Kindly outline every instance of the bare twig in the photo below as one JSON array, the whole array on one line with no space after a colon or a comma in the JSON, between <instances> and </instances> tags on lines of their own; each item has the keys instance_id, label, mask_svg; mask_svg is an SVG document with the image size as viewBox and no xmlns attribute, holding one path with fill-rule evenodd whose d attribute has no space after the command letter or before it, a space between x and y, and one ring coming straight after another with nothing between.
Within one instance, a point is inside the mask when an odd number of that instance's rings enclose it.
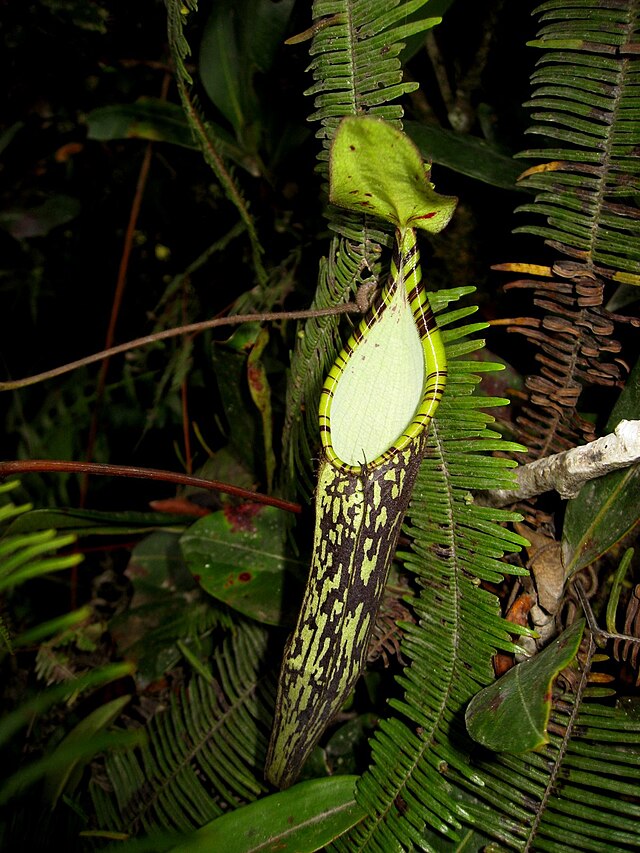
<instances>
[{"instance_id":1,"label":"bare twig","mask_svg":"<svg viewBox=\"0 0 640 853\"><path fill-rule=\"evenodd\" d=\"M109 464L55 460L0 461L0 479L24 473L60 472L123 477L161 481L200 488L212 491L218 491L236 496L252 502L266 504L293 513L301 512L300 505L271 496L269 496L229 484L166 470Z\"/></svg>"},{"instance_id":2,"label":"bare twig","mask_svg":"<svg viewBox=\"0 0 640 853\"><path fill-rule=\"evenodd\" d=\"M66 374L74 370L137 348L182 335L199 333L212 328L228 325L237 325L248 322L262 322L284 320L293 320L347 313L361 313L360 308L352 301L325 309L311 309L299 311L257 313L216 318L162 331L138 338L41 373L20 379L0 382L0 392L15 390Z\"/></svg>"}]
</instances>

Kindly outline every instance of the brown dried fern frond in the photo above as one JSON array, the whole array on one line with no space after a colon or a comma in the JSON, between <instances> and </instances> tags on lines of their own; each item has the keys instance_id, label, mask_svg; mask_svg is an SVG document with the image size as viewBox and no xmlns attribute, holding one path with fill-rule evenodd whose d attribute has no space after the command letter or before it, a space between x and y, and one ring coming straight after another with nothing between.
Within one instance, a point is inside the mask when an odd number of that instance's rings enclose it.
<instances>
[{"instance_id":1,"label":"brown dried fern frond","mask_svg":"<svg viewBox=\"0 0 640 853\"><path fill-rule=\"evenodd\" d=\"M407 663L402 658L400 647L403 635L403 631L398 622L416 622L411 612L397 597L397 592L387 587L382 605L378 614L372 635L367 655L367 662L372 663L381 658L385 668L389 666L390 657L396 657L401 664Z\"/></svg>"},{"instance_id":2,"label":"brown dried fern frond","mask_svg":"<svg viewBox=\"0 0 640 853\"><path fill-rule=\"evenodd\" d=\"M640 642L619 639L614 642L614 658L620 662L626 662L635 674L635 685L640 687ZM626 636L640 638L640 584L637 584L633 589L626 607L625 618L623 632Z\"/></svg>"},{"instance_id":3,"label":"brown dried fern frond","mask_svg":"<svg viewBox=\"0 0 640 853\"><path fill-rule=\"evenodd\" d=\"M528 133L547 138L542 148L522 152L519 156L543 161L522 174L519 185L536 191L535 201L521 206L518 211L544 217L545 225L529 223L515 230L541 236L554 250L572 258L587 271L605 279L640 285L640 209L637 202L640 174L638 155L640 131L636 105L640 91L640 2L636 0L604 0L596 4L571 0L548 0L536 9L542 24L537 40L529 44L545 50L531 79L535 89L527 105L534 109Z\"/></svg>"},{"instance_id":4,"label":"brown dried fern frond","mask_svg":"<svg viewBox=\"0 0 640 853\"><path fill-rule=\"evenodd\" d=\"M595 439L594 426L577 413L578 402L584 386L595 385L609 387L620 384L623 377L623 363L611 358L620 352L621 344L612 337L614 330L613 318L603 307L604 284L597 276L582 266L566 262L557 262L550 271L555 277L547 279L526 278L514 281L504 287L508 290L532 290L534 305L544 312L540 319L508 327L508 331L523 335L537 350L535 358L540 366L539 374L527 376L525 380L525 398L517 423L521 430L520 439L529 446L531 453L537 458L565 450L574 445ZM503 270L512 265L502 265Z\"/></svg>"},{"instance_id":5,"label":"brown dried fern frond","mask_svg":"<svg viewBox=\"0 0 640 853\"><path fill-rule=\"evenodd\" d=\"M597 4L572 0L546 0L535 11L542 24L537 40L529 44L545 50L532 77L533 123L527 132L545 137L545 146L519 154L539 161L520 176L520 185L535 192L535 200L517 209L534 217L533 221L514 230L542 237L549 248L571 260L558 260L545 281L526 279L507 284L507 289L532 289L534 303L544 314L509 330L524 335L536 349L539 374L526 377L524 403L518 424L524 432L521 438L538 458L595 438L594 427L578 415L579 398L585 385L610 386L622 383L624 363L615 358L622 347L612 336L615 317L604 310L604 281L640 285L640 207L637 202L640 185L640 121L636 107L640 94L640 0L605 0ZM544 224L535 221L542 215Z\"/></svg>"}]
</instances>

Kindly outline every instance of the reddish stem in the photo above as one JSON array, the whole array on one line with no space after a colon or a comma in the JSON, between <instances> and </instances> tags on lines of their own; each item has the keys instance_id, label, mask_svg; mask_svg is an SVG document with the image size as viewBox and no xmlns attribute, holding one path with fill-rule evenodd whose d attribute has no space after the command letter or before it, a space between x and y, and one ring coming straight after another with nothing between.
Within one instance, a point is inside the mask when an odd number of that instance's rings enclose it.
<instances>
[{"instance_id":1,"label":"reddish stem","mask_svg":"<svg viewBox=\"0 0 640 853\"><path fill-rule=\"evenodd\" d=\"M153 147L151 141L146 147L138 178L136 189L131 209L121 256L109 323L105 339L104 350L112 347L115 335L115 331L124 293L132 248L142 200L148 177L151 162ZM88 463L92 460L97 435L100 416L110 361L108 356L102 360L97 380L96 399L90 424L85 457ZM81 479L79 503L81 507L85 505L88 491L88 477L86 472Z\"/></svg>"},{"instance_id":2,"label":"reddish stem","mask_svg":"<svg viewBox=\"0 0 640 853\"><path fill-rule=\"evenodd\" d=\"M190 426L188 408L188 385L187 376L183 376L180 390L181 404L182 424L184 444L185 466L188 474L192 474L192 463L190 433ZM185 324L187 314L186 305L187 295L183 281L182 296L182 322ZM185 336L185 342L189 340L192 336Z\"/></svg>"},{"instance_id":3,"label":"reddish stem","mask_svg":"<svg viewBox=\"0 0 640 853\"><path fill-rule=\"evenodd\" d=\"M229 484L166 470L98 463L57 460L0 461L0 478L5 478L10 475L39 472L64 472L91 475L115 476L162 481L182 485L198 487L207 490L218 491L239 497L249 501L269 505L293 513L301 513L300 505L271 496L261 494Z\"/></svg>"}]
</instances>

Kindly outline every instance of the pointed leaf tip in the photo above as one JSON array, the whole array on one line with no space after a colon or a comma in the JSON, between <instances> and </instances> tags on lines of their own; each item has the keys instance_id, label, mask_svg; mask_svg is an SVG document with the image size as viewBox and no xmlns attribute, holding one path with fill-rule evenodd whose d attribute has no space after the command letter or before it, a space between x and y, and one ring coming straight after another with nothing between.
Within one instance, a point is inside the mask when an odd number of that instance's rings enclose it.
<instances>
[{"instance_id":1,"label":"pointed leaf tip","mask_svg":"<svg viewBox=\"0 0 640 853\"><path fill-rule=\"evenodd\" d=\"M521 753L539 748L548 742L547 727L550 715L553 683L559 672L573 661L578 651L584 628L584 619L580 619L548 646L536 655L518 664L497 680L479 692L468 705L465 716L467 729L473 739L484 746L498 752Z\"/></svg>"}]
</instances>

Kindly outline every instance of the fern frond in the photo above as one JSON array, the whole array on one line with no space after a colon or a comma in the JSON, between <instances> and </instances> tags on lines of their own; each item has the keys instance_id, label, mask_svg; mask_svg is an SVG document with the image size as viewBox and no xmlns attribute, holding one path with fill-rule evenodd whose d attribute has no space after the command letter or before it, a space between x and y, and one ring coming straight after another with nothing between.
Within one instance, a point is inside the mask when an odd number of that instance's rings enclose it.
<instances>
[{"instance_id":1,"label":"fern frond","mask_svg":"<svg viewBox=\"0 0 640 853\"><path fill-rule=\"evenodd\" d=\"M254 267L259 284L264 284L268 278L261 259L263 249L259 240L252 215L231 170L227 165L221 152L222 145L213 132L211 126L203 118L196 99L190 89L193 82L184 62L192 52L184 33L185 22L190 14L197 11L198 5L197 0L166 0L167 9L169 46L176 71L176 81L184 111L196 141L201 150L205 160L216 176L229 200L234 204L245 226L250 240Z\"/></svg>"},{"instance_id":2,"label":"fern frond","mask_svg":"<svg viewBox=\"0 0 640 853\"><path fill-rule=\"evenodd\" d=\"M9 496L12 491L20 487L20 482L17 480L11 480L6 482L0 483L0 524L4 524L16 517L32 509L32 504L24 504L17 506L12 501Z\"/></svg>"},{"instance_id":3,"label":"fern frond","mask_svg":"<svg viewBox=\"0 0 640 853\"><path fill-rule=\"evenodd\" d=\"M390 102L418 88L418 83L403 82L399 54L404 46L403 39L430 28L439 22L440 18L424 18L412 21L407 20L425 4L426 0L410 0L404 3L397 0L374 0L368 3L361 0L316 0L313 7L313 22L333 16L331 23L316 32L310 51L313 58L310 66L316 82L306 93L315 96L316 111L309 120L321 122L322 128L317 135L324 140L325 149L319 156L322 161L328 159L328 148L340 119L347 115L371 114L398 123L402 116L402 106Z\"/></svg>"},{"instance_id":4,"label":"fern frond","mask_svg":"<svg viewBox=\"0 0 640 853\"><path fill-rule=\"evenodd\" d=\"M113 753L106 758L106 769L113 793L111 797L96 783L91 787L95 808L103 829L134 833L162 829L185 831L198 828L231 807L255 798L265 789L261 779L275 690L275 673L264 675L260 669L265 656L267 636L264 631L251 625L242 625L220 647L214 657L214 675L208 680L200 676L193 677L188 688L172 698L170 708L152 718L146 728L148 744L135 751Z\"/></svg>"},{"instance_id":5,"label":"fern frond","mask_svg":"<svg viewBox=\"0 0 640 853\"><path fill-rule=\"evenodd\" d=\"M637 53L640 40L640 6L636 0L605 0L599 4L550 0L536 9L544 24L534 45L546 49L531 80L537 88L527 105L535 109L529 133L542 135L560 146L525 151L518 156L547 160L545 168L530 170L521 183L537 191L535 203L520 206L519 211L544 215L547 225L523 225L515 230L542 236L552 247L580 262L591 274L640 285L640 211L636 202L640 181L640 164L636 156L640 137L637 106L640 96L640 60Z\"/></svg>"},{"instance_id":6,"label":"fern frond","mask_svg":"<svg viewBox=\"0 0 640 853\"><path fill-rule=\"evenodd\" d=\"M584 385L620 385L623 375L619 360L608 356L620 352L621 346L612 336L616 319L604 309L605 279L640 285L640 210L637 204L640 168L634 155L640 140L638 116L640 62L637 52L640 4L635 0L611 0L595 5L576 0L550 0L536 9L544 24L534 45L546 49L532 78L534 92L528 104L536 109L529 132L546 136L551 147L522 152L520 156L540 158L545 162L526 171L520 182L536 192L535 202L519 207L517 211L544 215L547 224L530 223L514 230L541 236L552 248L566 256L552 264L552 277L542 281L527 279L513 282L506 287L529 289L543 316L508 330L522 335L538 350L535 357L540 366L538 374L525 377L526 399L517 420L524 440L538 458L595 438L594 429L577 411Z\"/></svg>"},{"instance_id":7,"label":"fern frond","mask_svg":"<svg viewBox=\"0 0 640 853\"><path fill-rule=\"evenodd\" d=\"M83 558L81 554L45 556L74 543L76 538L73 534L58 535L54 529L44 531L34 531L28 534L9 536L5 540L0 542L0 591L17 586L27 580L55 571L59 571L79 564Z\"/></svg>"},{"instance_id":8,"label":"fern frond","mask_svg":"<svg viewBox=\"0 0 640 853\"><path fill-rule=\"evenodd\" d=\"M640 843L640 787L637 770L640 759L640 722L620 705L611 708L588 696L588 664L583 671L582 687L575 694L557 695L549 726L549 742L544 748L521 755L478 753L470 758L470 767L478 776L476 783L460 776L454 781L470 793L471 797L465 804L471 822L496 838L506 849L562 851L614 851L637 850ZM591 641L591 655L596 644Z\"/></svg>"},{"instance_id":9,"label":"fern frond","mask_svg":"<svg viewBox=\"0 0 640 853\"><path fill-rule=\"evenodd\" d=\"M19 534L11 534L5 530L0 533L0 593L12 589L26 581L49 573L66 569L79 564L83 558L81 554L56 554L57 551L74 543L76 536L67 534L58 535L55 530L49 529ZM23 516L32 509L31 504L15 505L8 497L11 491L19 487L19 481L14 480L0 485L0 500L7 499L0 507L0 524L6 524L19 516ZM11 632L3 617L0 617L0 639L8 650L12 652L12 643Z\"/></svg>"},{"instance_id":10,"label":"fern frond","mask_svg":"<svg viewBox=\"0 0 640 853\"><path fill-rule=\"evenodd\" d=\"M291 483L295 482L309 493L312 489L311 472L311 460L316 449L312 443L317 440L317 410L321 387L325 376L341 345L339 335L339 316L310 318L298 333L295 350L292 355L290 375L287 390L286 415L283 434L283 468ZM321 260L317 290L311 307L317 309L340 304L352 287L363 281L370 264L361 248L345 240L334 237L328 258Z\"/></svg>"},{"instance_id":11,"label":"fern frond","mask_svg":"<svg viewBox=\"0 0 640 853\"><path fill-rule=\"evenodd\" d=\"M499 446L507 451L522 447L503 441L489 426L494 419L480 408L502 402L472 395L479 379L473 372L477 365L460 357L482 345L463 336L468 329L443 330L449 365L448 386L436 415L408 514L410 521L405 531L412 537L412 552L403 555L406 568L415 574L422 591L411 601L418 623L402 623L406 633L400 652L410 664L398 681L404 689L404 699L389 701L397 715L382 722L372 742L373 764L357 786L357 799L370 815L349 834L336 841L336 849L345 853L354 849L385 852L390 850L435 849L423 840L425 825L454 840L463 815L447 777L454 770L468 777L469 744L460 713L470 698L493 679L491 659L497 648L514 649L508 633L514 629L501 618L498 600L480 586L480 581L501 582L505 573L521 571L501 563L503 553L518 550L525 541L502 525L520 516L473 505L470 490L490 488L490 482L511 483L511 461L483 455ZM438 326L457 321L460 311L438 314ZM437 296L442 306L449 300L446 292Z\"/></svg>"},{"instance_id":12,"label":"fern frond","mask_svg":"<svg viewBox=\"0 0 640 853\"><path fill-rule=\"evenodd\" d=\"M621 344L613 337L614 323L603 307L604 282L591 274L586 274L583 267L572 270L573 262L558 262L553 269L562 278L544 279L523 279L506 284L505 290L518 289L532 291L534 304L545 312L540 320L529 324L509 327L509 331L524 336L531 347L537 350L536 360L541 364L539 374L526 376L525 385L528 396L517 419L520 436L536 458L563 451L582 442L595 440L594 424L581 417L577 410L583 387L591 385L612 386L620 382L623 374L619 363L613 357L621 351Z\"/></svg>"}]
</instances>

